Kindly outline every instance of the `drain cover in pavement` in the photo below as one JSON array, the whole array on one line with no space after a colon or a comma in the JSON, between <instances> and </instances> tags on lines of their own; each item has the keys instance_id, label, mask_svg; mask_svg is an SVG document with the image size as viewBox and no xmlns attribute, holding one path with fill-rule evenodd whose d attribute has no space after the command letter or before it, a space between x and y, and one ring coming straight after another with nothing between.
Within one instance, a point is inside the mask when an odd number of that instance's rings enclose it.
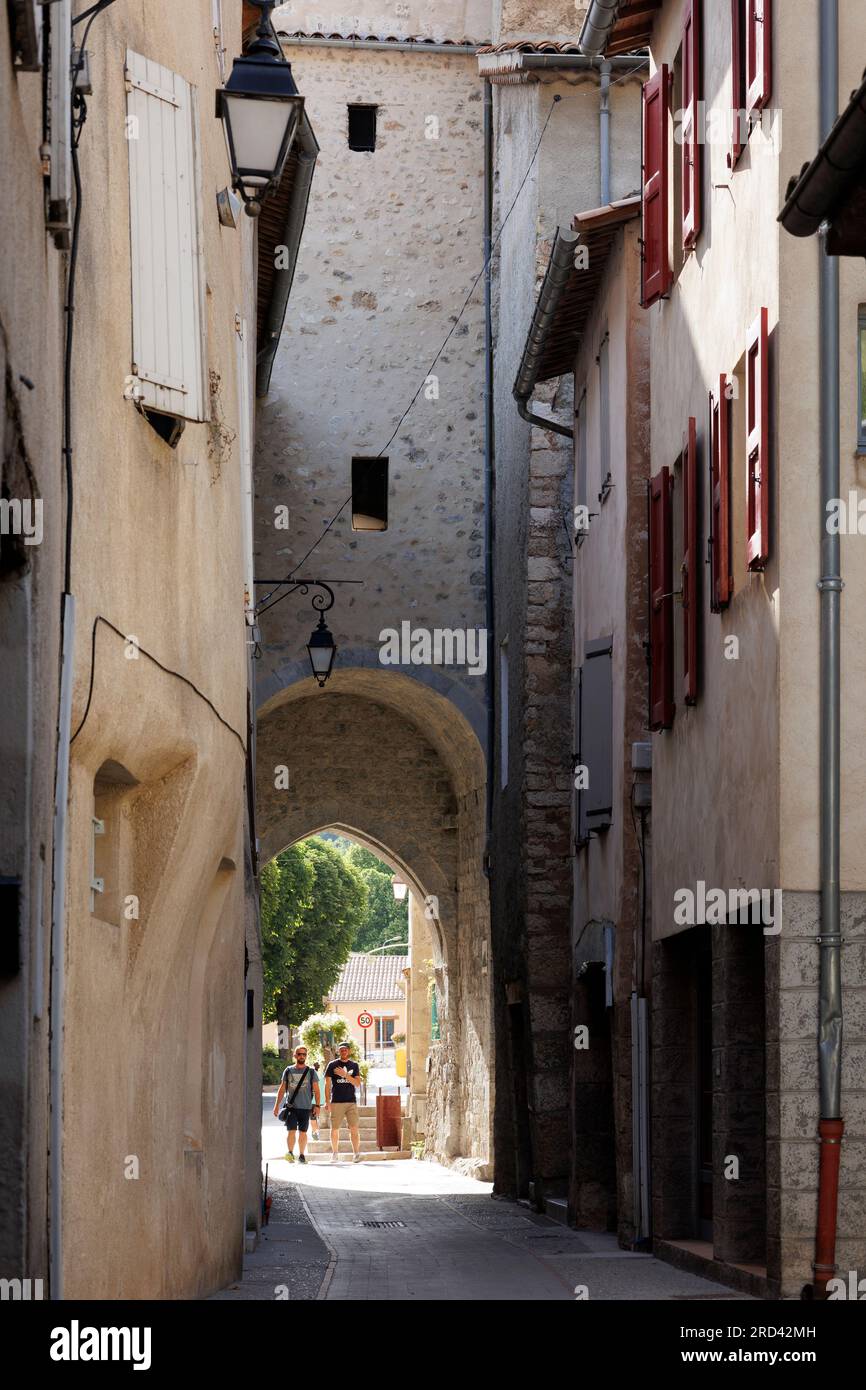
<instances>
[{"instance_id":1,"label":"drain cover in pavement","mask_svg":"<svg viewBox=\"0 0 866 1390\"><path fill-rule=\"evenodd\" d=\"M405 1228L406 1223L398 1220L370 1220L368 1221L358 1221L354 1224L367 1228L387 1229L398 1228Z\"/></svg>"}]
</instances>

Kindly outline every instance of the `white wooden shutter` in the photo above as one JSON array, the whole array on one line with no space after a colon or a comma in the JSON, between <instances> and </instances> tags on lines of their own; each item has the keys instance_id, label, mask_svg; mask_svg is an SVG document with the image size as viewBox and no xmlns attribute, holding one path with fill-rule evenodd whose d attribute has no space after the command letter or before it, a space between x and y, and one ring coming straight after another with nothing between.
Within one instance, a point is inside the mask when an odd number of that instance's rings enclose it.
<instances>
[{"instance_id":1,"label":"white wooden shutter","mask_svg":"<svg viewBox=\"0 0 866 1390\"><path fill-rule=\"evenodd\" d=\"M183 78L142 55L126 51L127 141L129 154L132 299L132 373L140 382L139 401L143 407L193 421L208 419L208 396L205 377L204 304L196 149L196 111L194 91Z\"/></svg>"},{"instance_id":2,"label":"white wooden shutter","mask_svg":"<svg viewBox=\"0 0 866 1390\"><path fill-rule=\"evenodd\" d=\"M255 595L253 565L253 460L252 441L253 437L252 384L253 367L247 339L249 335L247 321L236 315L236 356L238 391L238 435L240 470L244 573L244 606L247 625L252 626L255 621Z\"/></svg>"}]
</instances>

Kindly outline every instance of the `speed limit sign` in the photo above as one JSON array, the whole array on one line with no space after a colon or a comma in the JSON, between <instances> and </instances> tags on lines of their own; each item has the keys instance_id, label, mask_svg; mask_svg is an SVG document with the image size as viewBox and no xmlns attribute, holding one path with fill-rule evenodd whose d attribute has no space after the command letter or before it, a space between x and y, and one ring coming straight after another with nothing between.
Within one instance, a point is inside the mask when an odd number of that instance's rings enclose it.
<instances>
[{"instance_id":1,"label":"speed limit sign","mask_svg":"<svg viewBox=\"0 0 866 1390\"><path fill-rule=\"evenodd\" d=\"M358 1026L365 1030L372 1026L374 1021L371 1015L367 1012L362 1012L358 1017Z\"/></svg>"}]
</instances>

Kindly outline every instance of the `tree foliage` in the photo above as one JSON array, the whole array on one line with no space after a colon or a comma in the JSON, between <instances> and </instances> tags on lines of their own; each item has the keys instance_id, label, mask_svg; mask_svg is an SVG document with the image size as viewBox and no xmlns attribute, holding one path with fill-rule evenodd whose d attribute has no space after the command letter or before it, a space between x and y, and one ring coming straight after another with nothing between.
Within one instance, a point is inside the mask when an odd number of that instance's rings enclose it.
<instances>
[{"instance_id":1,"label":"tree foliage","mask_svg":"<svg viewBox=\"0 0 866 1390\"><path fill-rule=\"evenodd\" d=\"M368 951L396 939L408 945L408 899L398 902L393 897L392 871L368 849L353 843L346 855L349 864L359 873L367 888L367 910L354 939L352 949L356 951Z\"/></svg>"},{"instance_id":2,"label":"tree foliage","mask_svg":"<svg viewBox=\"0 0 866 1390\"><path fill-rule=\"evenodd\" d=\"M321 1008L322 999L334 985L366 913L367 890L364 881L344 856L324 840L312 837L281 853L262 873L262 929L265 1021L275 1020L293 1027Z\"/></svg>"}]
</instances>

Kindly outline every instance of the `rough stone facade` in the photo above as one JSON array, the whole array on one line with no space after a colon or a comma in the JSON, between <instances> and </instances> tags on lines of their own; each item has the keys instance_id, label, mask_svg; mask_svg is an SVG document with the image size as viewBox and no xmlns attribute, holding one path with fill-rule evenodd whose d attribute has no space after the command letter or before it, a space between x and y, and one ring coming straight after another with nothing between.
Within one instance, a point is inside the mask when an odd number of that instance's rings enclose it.
<instances>
[{"instance_id":1,"label":"rough stone facade","mask_svg":"<svg viewBox=\"0 0 866 1390\"><path fill-rule=\"evenodd\" d=\"M496 1182L501 1191L527 1193L531 1182L536 1199L565 1194L570 1163L570 1075L572 844L572 624L571 529L573 456L571 442L521 420L511 393L556 227L569 227L576 212L599 203L598 86L594 76L552 71L541 81L493 80L495 199L494 228L509 214L496 255L494 293L495 369L495 613L497 761L507 745L508 778L505 787L500 769L495 790L491 885L494 927L494 1003L497 1029ZM638 87L632 79L612 90L613 197L632 192L639 178L633 129ZM573 420L572 382L569 377L540 390L533 405L539 411L569 425ZM503 730L503 678L508 665L508 728Z\"/></svg>"},{"instance_id":2,"label":"rough stone facade","mask_svg":"<svg viewBox=\"0 0 866 1390\"><path fill-rule=\"evenodd\" d=\"M484 342L482 289L471 290L482 265L483 152L481 92L472 55L399 51L390 46L308 46L285 37L285 51L312 115L321 149L287 323L277 352L269 395L259 404L256 469L255 575L272 580L289 573L361 583L335 586L336 601L327 618L339 649L333 673L323 692L313 686L304 650L315 616L304 596L288 598L262 617L262 655L258 675L259 801L265 859L301 837L334 825L363 842L405 874L415 896L439 900L431 923L443 1037L430 1051L425 1130L429 1151L484 1175L491 1161L491 1033L489 980L480 967L489 949L489 913L484 873L486 700L483 431ZM402 631L404 621L414 631L443 629L480 635L481 666L381 662L384 630ZM388 456L388 526L381 532L351 530L351 461ZM355 104L376 106L376 150L359 152L348 145L348 109ZM274 765L289 767L290 791L274 791ZM447 38L461 42L466 15L458 5ZM332 5L329 34L346 32ZM289 508L288 530L275 524L280 506ZM368 6L361 28L378 33ZM297 29L277 15L277 29Z\"/></svg>"}]
</instances>

